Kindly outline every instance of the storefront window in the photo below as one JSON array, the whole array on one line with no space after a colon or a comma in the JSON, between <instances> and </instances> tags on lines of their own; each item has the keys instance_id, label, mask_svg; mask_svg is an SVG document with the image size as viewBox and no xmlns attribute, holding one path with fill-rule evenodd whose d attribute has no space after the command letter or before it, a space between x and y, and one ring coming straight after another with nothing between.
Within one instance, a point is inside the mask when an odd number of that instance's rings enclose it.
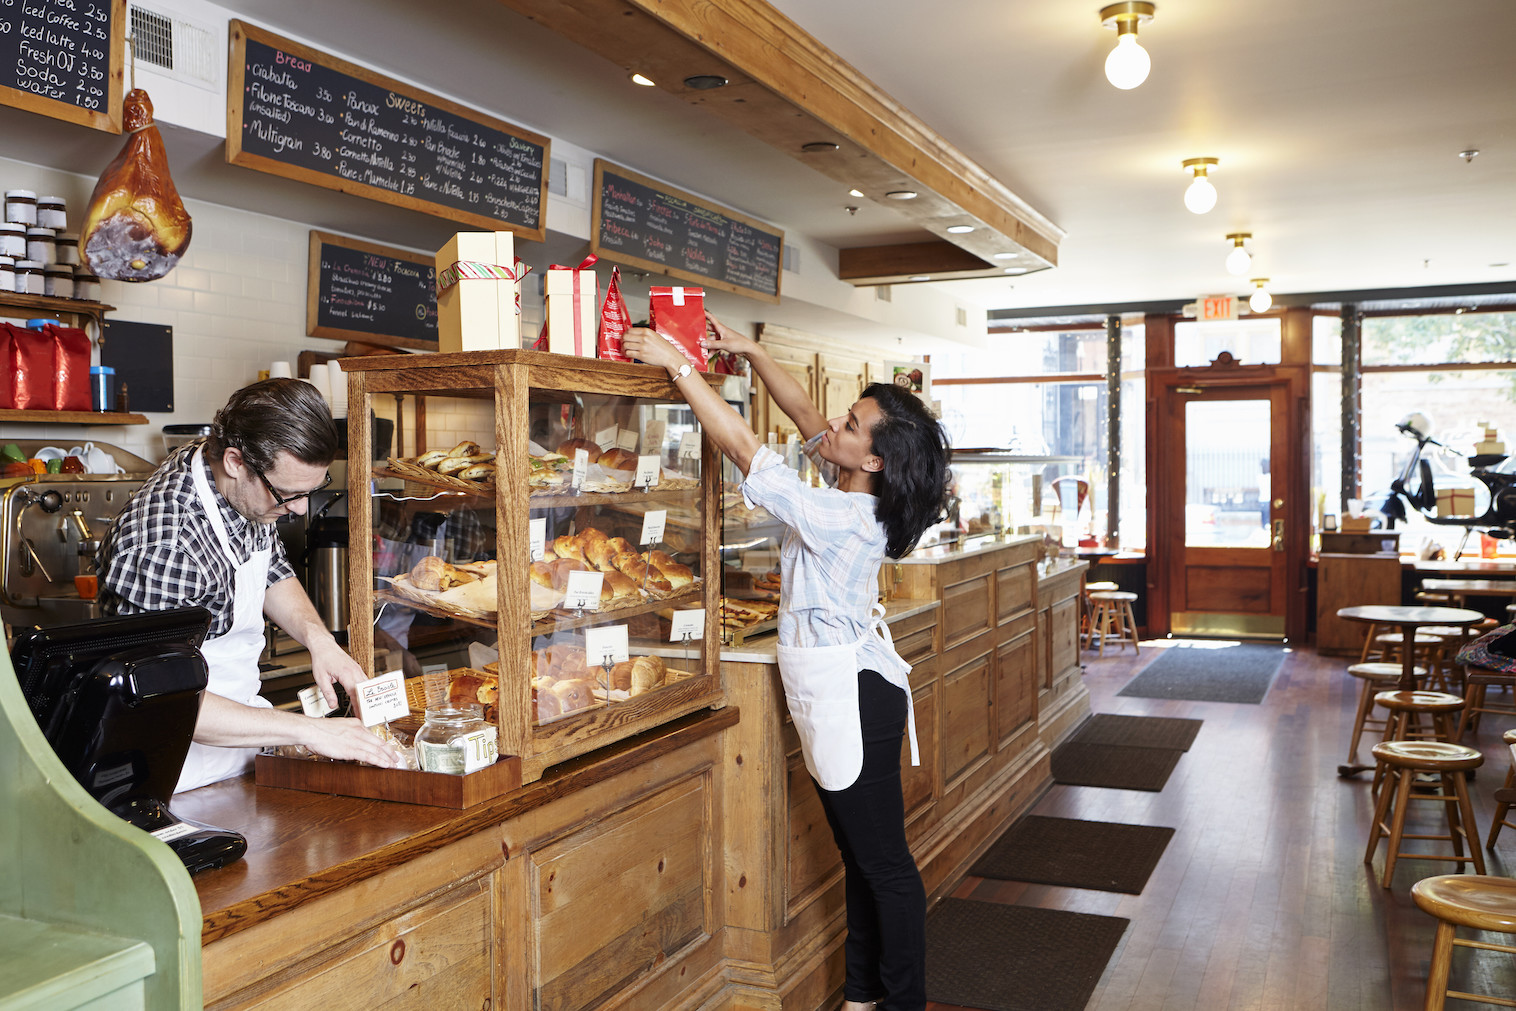
<instances>
[{"instance_id":1,"label":"storefront window","mask_svg":"<svg viewBox=\"0 0 1516 1011\"><path fill-rule=\"evenodd\" d=\"M1184 322L1176 324L1174 331L1175 365L1181 367L1202 367L1210 365L1224 351L1243 364L1278 364L1281 359L1281 329L1279 317L1216 322Z\"/></svg>"},{"instance_id":2,"label":"storefront window","mask_svg":"<svg viewBox=\"0 0 1516 1011\"><path fill-rule=\"evenodd\" d=\"M1369 317L1362 322L1363 365L1438 365L1446 363L1485 363L1516 362L1516 312L1491 312L1487 313L1449 313L1415 316Z\"/></svg>"}]
</instances>

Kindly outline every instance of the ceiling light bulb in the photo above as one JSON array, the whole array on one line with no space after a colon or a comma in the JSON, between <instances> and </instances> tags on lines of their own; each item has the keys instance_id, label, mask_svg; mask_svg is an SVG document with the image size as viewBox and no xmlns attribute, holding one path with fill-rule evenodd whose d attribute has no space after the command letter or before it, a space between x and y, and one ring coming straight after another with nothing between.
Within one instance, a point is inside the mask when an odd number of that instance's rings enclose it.
<instances>
[{"instance_id":1,"label":"ceiling light bulb","mask_svg":"<svg viewBox=\"0 0 1516 1011\"><path fill-rule=\"evenodd\" d=\"M634 73L630 75L630 80L635 84L640 86L649 87L656 86L654 81L639 73Z\"/></svg>"},{"instance_id":2,"label":"ceiling light bulb","mask_svg":"<svg viewBox=\"0 0 1516 1011\"><path fill-rule=\"evenodd\" d=\"M1268 278L1256 278L1251 281L1256 287L1250 298L1248 303L1252 313L1266 313L1272 305L1272 297L1266 288Z\"/></svg>"},{"instance_id":3,"label":"ceiling light bulb","mask_svg":"<svg viewBox=\"0 0 1516 1011\"><path fill-rule=\"evenodd\" d=\"M1136 88L1146 80L1151 68L1151 61L1147 51L1140 46L1134 29L1131 33L1119 35L1116 46L1105 60L1105 71L1108 81L1119 90L1130 90Z\"/></svg>"},{"instance_id":4,"label":"ceiling light bulb","mask_svg":"<svg viewBox=\"0 0 1516 1011\"><path fill-rule=\"evenodd\" d=\"M1248 272L1251 265L1251 256L1244 246L1244 242L1251 237L1251 233L1230 233L1225 237L1234 243L1234 247L1229 253L1225 261L1225 266L1228 272L1235 275L1242 275Z\"/></svg>"}]
</instances>

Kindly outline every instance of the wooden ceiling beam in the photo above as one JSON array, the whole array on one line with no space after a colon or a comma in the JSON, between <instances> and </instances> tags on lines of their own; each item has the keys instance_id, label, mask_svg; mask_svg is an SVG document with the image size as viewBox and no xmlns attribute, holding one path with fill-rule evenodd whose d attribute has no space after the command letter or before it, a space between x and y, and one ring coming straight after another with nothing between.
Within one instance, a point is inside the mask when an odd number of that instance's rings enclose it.
<instances>
[{"instance_id":1,"label":"wooden ceiling beam","mask_svg":"<svg viewBox=\"0 0 1516 1011\"><path fill-rule=\"evenodd\" d=\"M844 183L982 262L978 271L955 276L996 276L1008 267L1022 274L1056 265L1061 230L825 46L762 0L499 0L504 5L632 72L642 73L666 91L707 110L840 183ZM727 86L707 91L688 88L683 80L701 74L727 77ZM805 152L803 144L836 143L837 150ZM888 199L886 192L915 190L914 200ZM964 234L947 233L948 225L972 225L975 231ZM892 282L853 280L857 284Z\"/></svg>"},{"instance_id":2,"label":"wooden ceiling beam","mask_svg":"<svg viewBox=\"0 0 1516 1011\"><path fill-rule=\"evenodd\" d=\"M978 256L952 243L941 240L868 247L839 249L838 278L858 286L1005 276L1005 268L998 263L989 263Z\"/></svg>"}]
</instances>

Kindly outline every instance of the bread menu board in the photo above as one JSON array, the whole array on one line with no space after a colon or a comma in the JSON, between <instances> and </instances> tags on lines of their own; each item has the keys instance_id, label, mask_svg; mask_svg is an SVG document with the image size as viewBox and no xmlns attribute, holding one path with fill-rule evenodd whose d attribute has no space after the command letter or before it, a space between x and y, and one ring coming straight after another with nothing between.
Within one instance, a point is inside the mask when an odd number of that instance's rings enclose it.
<instances>
[{"instance_id":1,"label":"bread menu board","mask_svg":"<svg viewBox=\"0 0 1516 1011\"><path fill-rule=\"evenodd\" d=\"M120 134L122 127L122 77L126 0L0 0L0 103L104 131Z\"/></svg>"},{"instance_id":2,"label":"bread menu board","mask_svg":"<svg viewBox=\"0 0 1516 1011\"><path fill-rule=\"evenodd\" d=\"M784 232L753 219L598 158L595 164L595 199L592 211L591 248L597 255L669 276L777 303L780 299L780 275Z\"/></svg>"},{"instance_id":3,"label":"bread menu board","mask_svg":"<svg viewBox=\"0 0 1516 1011\"><path fill-rule=\"evenodd\" d=\"M508 230L528 239L543 239L549 139L312 48L233 19L228 74L227 159L230 163L453 220L484 230Z\"/></svg>"},{"instance_id":4,"label":"bread menu board","mask_svg":"<svg viewBox=\"0 0 1516 1011\"><path fill-rule=\"evenodd\" d=\"M310 234L307 297L307 335L325 338L436 351L439 345L434 256L313 230Z\"/></svg>"}]
</instances>

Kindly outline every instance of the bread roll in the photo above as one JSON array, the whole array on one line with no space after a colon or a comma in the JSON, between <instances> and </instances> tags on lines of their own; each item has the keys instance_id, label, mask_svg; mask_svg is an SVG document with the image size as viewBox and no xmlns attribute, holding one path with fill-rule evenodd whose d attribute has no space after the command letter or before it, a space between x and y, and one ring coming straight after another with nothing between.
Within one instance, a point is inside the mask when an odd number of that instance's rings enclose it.
<instances>
[{"instance_id":1,"label":"bread roll","mask_svg":"<svg viewBox=\"0 0 1516 1011\"><path fill-rule=\"evenodd\" d=\"M614 560L618 570L632 579L642 588L662 592L669 592L672 588L672 584L640 556L632 552L622 552Z\"/></svg>"},{"instance_id":2,"label":"bread roll","mask_svg":"<svg viewBox=\"0 0 1516 1011\"><path fill-rule=\"evenodd\" d=\"M455 705L468 705L472 704L493 705L498 702L498 678L468 668L453 673L449 686L449 701Z\"/></svg>"},{"instance_id":3,"label":"bread roll","mask_svg":"<svg viewBox=\"0 0 1516 1011\"><path fill-rule=\"evenodd\" d=\"M538 723L543 723L560 717L564 711L561 699L548 687L536 692L536 714Z\"/></svg>"},{"instance_id":4,"label":"bread roll","mask_svg":"<svg viewBox=\"0 0 1516 1011\"><path fill-rule=\"evenodd\" d=\"M553 567L552 585L554 590L566 590L570 571L576 571L585 570L589 567L583 562L573 557L560 557L552 563Z\"/></svg>"},{"instance_id":5,"label":"bread roll","mask_svg":"<svg viewBox=\"0 0 1516 1011\"><path fill-rule=\"evenodd\" d=\"M436 470L442 474L455 474L473 467L493 460L493 454L477 454L470 456L455 456L449 455L437 463Z\"/></svg>"},{"instance_id":6,"label":"bread roll","mask_svg":"<svg viewBox=\"0 0 1516 1011\"><path fill-rule=\"evenodd\" d=\"M481 448L479 444L471 440L463 440L447 452L446 456L455 458L462 457L479 456L481 453Z\"/></svg>"},{"instance_id":7,"label":"bread roll","mask_svg":"<svg viewBox=\"0 0 1516 1011\"><path fill-rule=\"evenodd\" d=\"M626 538L618 536L609 539L608 544L614 548L618 554L624 552L630 552L635 553L634 548Z\"/></svg>"},{"instance_id":8,"label":"bread roll","mask_svg":"<svg viewBox=\"0 0 1516 1011\"><path fill-rule=\"evenodd\" d=\"M588 439L582 438L572 438L557 446L557 452L572 460L577 450L582 449L586 450L589 464L597 462L601 456L601 450L597 444Z\"/></svg>"},{"instance_id":9,"label":"bread roll","mask_svg":"<svg viewBox=\"0 0 1516 1011\"><path fill-rule=\"evenodd\" d=\"M651 551L645 557L669 582L672 588L681 589L690 585L693 581L693 572L689 567L676 562L673 558L663 551Z\"/></svg>"},{"instance_id":10,"label":"bread roll","mask_svg":"<svg viewBox=\"0 0 1516 1011\"><path fill-rule=\"evenodd\" d=\"M434 450L422 454L415 459L416 465L427 469L435 469L438 463L447 457L446 451L438 450Z\"/></svg>"},{"instance_id":11,"label":"bread roll","mask_svg":"<svg viewBox=\"0 0 1516 1011\"><path fill-rule=\"evenodd\" d=\"M633 659L630 674L631 692L635 694L657 687L663 683L666 675L666 667L662 659L656 656L643 656Z\"/></svg>"},{"instance_id":12,"label":"bread roll","mask_svg":"<svg viewBox=\"0 0 1516 1011\"><path fill-rule=\"evenodd\" d=\"M494 463L472 465L458 472L455 476L462 480L485 482L494 481L496 476L496 467Z\"/></svg>"},{"instance_id":13,"label":"bread roll","mask_svg":"<svg viewBox=\"0 0 1516 1011\"><path fill-rule=\"evenodd\" d=\"M554 567L550 562L542 561L531 562L529 568L529 577L533 583L549 588L555 588L553 581Z\"/></svg>"},{"instance_id":14,"label":"bread roll","mask_svg":"<svg viewBox=\"0 0 1516 1011\"><path fill-rule=\"evenodd\" d=\"M603 452L598 461L603 470L634 471L637 465L638 457L633 451L617 447Z\"/></svg>"},{"instance_id":15,"label":"bread roll","mask_svg":"<svg viewBox=\"0 0 1516 1011\"><path fill-rule=\"evenodd\" d=\"M661 570L669 566L675 566L679 564L672 556L661 550L656 549L648 551L644 556L649 562Z\"/></svg>"},{"instance_id":16,"label":"bread roll","mask_svg":"<svg viewBox=\"0 0 1516 1011\"><path fill-rule=\"evenodd\" d=\"M603 542L608 540L607 534L595 527L587 527L576 535L577 539L583 544L587 546L595 541Z\"/></svg>"},{"instance_id":17,"label":"bread roll","mask_svg":"<svg viewBox=\"0 0 1516 1011\"><path fill-rule=\"evenodd\" d=\"M611 596L607 598L602 592L602 600L625 600L631 598L640 598L641 594L637 585L631 578L620 572L615 570L604 573L604 586L610 589Z\"/></svg>"},{"instance_id":18,"label":"bread roll","mask_svg":"<svg viewBox=\"0 0 1516 1011\"><path fill-rule=\"evenodd\" d=\"M440 591L446 563L442 558L435 556L425 556L410 570L409 579L413 586L423 590Z\"/></svg>"},{"instance_id":19,"label":"bread roll","mask_svg":"<svg viewBox=\"0 0 1516 1011\"><path fill-rule=\"evenodd\" d=\"M598 539L591 542L585 552L586 561L603 572L611 572L615 571L614 559L618 552L609 539Z\"/></svg>"},{"instance_id":20,"label":"bread roll","mask_svg":"<svg viewBox=\"0 0 1516 1011\"><path fill-rule=\"evenodd\" d=\"M553 550L559 559L574 559L584 563L585 560L581 543L572 536L564 535L553 539Z\"/></svg>"},{"instance_id":21,"label":"bread roll","mask_svg":"<svg viewBox=\"0 0 1516 1011\"><path fill-rule=\"evenodd\" d=\"M596 682L586 679L570 679L557 681L547 692L554 695L558 698L564 713L570 712L589 707L594 701L593 690Z\"/></svg>"}]
</instances>

